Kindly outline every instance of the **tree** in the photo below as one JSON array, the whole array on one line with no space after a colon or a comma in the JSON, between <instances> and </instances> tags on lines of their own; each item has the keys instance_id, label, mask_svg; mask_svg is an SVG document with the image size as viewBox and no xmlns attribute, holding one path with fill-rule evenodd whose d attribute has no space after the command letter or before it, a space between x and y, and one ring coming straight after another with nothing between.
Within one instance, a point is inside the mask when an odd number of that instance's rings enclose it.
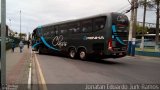
<instances>
[{"instance_id":1,"label":"tree","mask_svg":"<svg viewBox=\"0 0 160 90\"><path fill-rule=\"evenodd\" d=\"M153 7L150 1L144 0L140 0L139 2L139 6L144 8L143 21L142 32L141 43L140 47L142 50L143 52L144 48L144 34L145 26L146 12L147 7L148 8L152 8Z\"/></svg>"},{"instance_id":2,"label":"tree","mask_svg":"<svg viewBox=\"0 0 160 90\"><path fill-rule=\"evenodd\" d=\"M143 34L147 34L148 30L148 27L145 27L138 25L136 27L136 34L138 35L142 35L142 30L143 32Z\"/></svg>"},{"instance_id":3,"label":"tree","mask_svg":"<svg viewBox=\"0 0 160 90\"><path fill-rule=\"evenodd\" d=\"M26 33L21 33L20 35L19 33L19 37L22 37L20 38L25 39L26 35L27 37Z\"/></svg>"},{"instance_id":4,"label":"tree","mask_svg":"<svg viewBox=\"0 0 160 90\"><path fill-rule=\"evenodd\" d=\"M15 34L18 34L16 31Z\"/></svg>"},{"instance_id":5,"label":"tree","mask_svg":"<svg viewBox=\"0 0 160 90\"><path fill-rule=\"evenodd\" d=\"M146 13L146 9L145 8L148 7L150 9L156 9L156 32L155 43L156 41L155 51L160 51L158 50L159 36L159 10L160 6L159 3L160 5L160 0L147 0L149 1L145 0L140 0L139 5L144 7L144 13L145 11ZM145 21L145 13L144 14L144 19L143 17L144 20L142 21ZM142 23L145 25L145 22ZM142 41L142 43L143 43L143 42Z\"/></svg>"},{"instance_id":6,"label":"tree","mask_svg":"<svg viewBox=\"0 0 160 90\"><path fill-rule=\"evenodd\" d=\"M156 37L155 38L156 42L155 51L159 51L159 48L158 50L159 47L158 48L159 41L159 21L160 15L159 17L159 12L160 4L159 6L160 2L159 0L155 0L156 6L157 6L156 9L156 16L157 14L156 21Z\"/></svg>"},{"instance_id":7,"label":"tree","mask_svg":"<svg viewBox=\"0 0 160 90\"><path fill-rule=\"evenodd\" d=\"M15 35L15 33L9 33L10 38L11 37L14 37Z\"/></svg>"}]
</instances>

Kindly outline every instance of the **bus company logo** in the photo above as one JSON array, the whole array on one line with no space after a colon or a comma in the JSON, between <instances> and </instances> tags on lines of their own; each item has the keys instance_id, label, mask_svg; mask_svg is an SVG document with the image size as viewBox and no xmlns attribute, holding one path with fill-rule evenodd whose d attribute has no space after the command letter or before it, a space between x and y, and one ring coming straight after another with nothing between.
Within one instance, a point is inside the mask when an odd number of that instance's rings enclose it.
<instances>
[{"instance_id":1,"label":"bus company logo","mask_svg":"<svg viewBox=\"0 0 160 90\"><path fill-rule=\"evenodd\" d=\"M104 39L104 36L91 36L89 37L85 36L84 35L83 40L100 40Z\"/></svg>"},{"instance_id":2,"label":"bus company logo","mask_svg":"<svg viewBox=\"0 0 160 90\"><path fill-rule=\"evenodd\" d=\"M63 42L63 36L61 35L59 36L57 36L53 38L52 42L53 46L57 46L62 47L63 46L67 46L67 42Z\"/></svg>"},{"instance_id":3,"label":"bus company logo","mask_svg":"<svg viewBox=\"0 0 160 90\"><path fill-rule=\"evenodd\" d=\"M119 22L123 22L122 23L126 21L125 18L126 20L126 16L123 16L121 15L117 17L117 21Z\"/></svg>"}]
</instances>

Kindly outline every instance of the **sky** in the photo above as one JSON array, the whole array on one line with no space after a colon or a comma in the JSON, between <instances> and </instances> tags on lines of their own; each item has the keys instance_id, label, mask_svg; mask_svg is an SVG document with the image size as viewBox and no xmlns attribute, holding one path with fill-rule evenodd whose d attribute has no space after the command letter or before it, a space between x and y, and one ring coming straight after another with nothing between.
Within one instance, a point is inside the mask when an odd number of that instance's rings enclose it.
<instances>
[{"instance_id":1,"label":"sky","mask_svg":"<svg viewBox=\"0 0 160 90\"><path fill-rule=\"evenodd\" d=\"M90 16L102 13L111 12L120 12L130 7L128 0L6 0L6 22L9 27L15 32L20 32L20 9L21 11L21 32L26 33L32 33L33 29L41 25L62 21L76 19L76 18L80 18L88 16ZM147 17L148 17L146 21L151 22L155 22L155 12L149 12L151 13L147 13ZM138 12L138 21L142 21L143 12L142 9L139 9ZM127 15L130 19L130 13L129 13Z\"/></svg>"}]
</instances>

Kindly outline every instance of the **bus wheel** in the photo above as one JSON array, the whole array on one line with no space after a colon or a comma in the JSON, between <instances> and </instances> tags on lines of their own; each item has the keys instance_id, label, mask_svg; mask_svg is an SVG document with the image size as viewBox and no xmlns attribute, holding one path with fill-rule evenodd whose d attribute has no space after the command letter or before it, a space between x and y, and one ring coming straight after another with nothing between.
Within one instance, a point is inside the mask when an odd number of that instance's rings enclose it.
<instances>
[{"instance_id":1,"label":"bus wheel","mask_svg":"<svg viewBox=\"0 0 160 90\"><path fill-rule=\"evenodd\" d=\"M83 60L87 59L86 58L86 51L83 49L82 48L79 52L79 58Z\"/></svg>"},{"instance_id":2,"label":"bus wheel","mask_svg":"<svg viewBox=\"0 0 160 90\"><path fill-rule=\"evenodd\" d=\"M42 54L42 48L40 46L38 49L38 53L41 54Z\"/></svg>"},{"instance_id":3,"label":"bus wheel","mask_svg":"<svg viewBox=\"0 0 160 90\"><path fill-rule=\"evenodd\" d=\"M73 59L74 57L75 59L76 53L75 48L74 50L73 48L69 50L69 57Z\"/></svg>"}]
</instances>

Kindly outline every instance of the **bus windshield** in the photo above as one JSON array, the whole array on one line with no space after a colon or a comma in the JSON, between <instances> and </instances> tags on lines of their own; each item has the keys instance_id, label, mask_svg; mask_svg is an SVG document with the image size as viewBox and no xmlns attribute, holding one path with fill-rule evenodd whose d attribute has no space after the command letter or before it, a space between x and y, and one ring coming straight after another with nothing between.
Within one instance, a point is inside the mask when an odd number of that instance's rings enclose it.
<instances>
[{"instance_id":1,"label":"bus windshield","mask_svg":"<svg viewBox=\"0 0 160 90\"><path fill-rule=\"evenodd\" d=\"M112 23L119 26L128 26L129 24L128 17L126 15L120 14L113 14L112 16L113 18Z\"/></svg>"}]
</instances>

